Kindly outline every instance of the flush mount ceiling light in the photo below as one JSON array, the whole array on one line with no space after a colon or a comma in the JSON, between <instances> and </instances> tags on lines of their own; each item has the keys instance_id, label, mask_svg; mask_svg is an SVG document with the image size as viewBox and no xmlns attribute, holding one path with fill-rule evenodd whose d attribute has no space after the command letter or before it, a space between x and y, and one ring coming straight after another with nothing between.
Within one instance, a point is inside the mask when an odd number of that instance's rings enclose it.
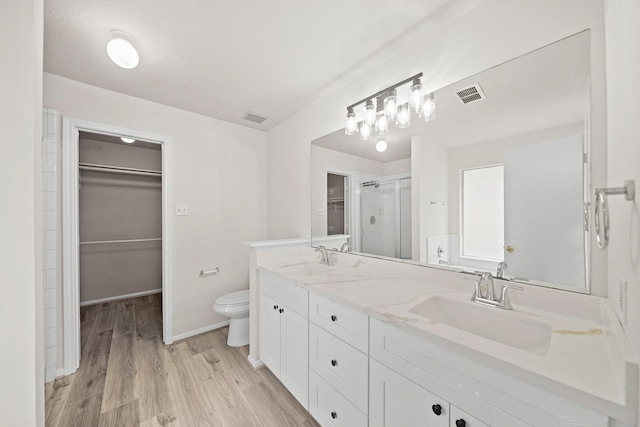
<instances>
[{"instance_id":1,"label":"flush mount ceiling light","mask_svg":"<svg viewBox=\"0 0 640 427\"><path fill-rule=\"evenodd\" d=\"M384 152L387 148L387 142L384 140L382 139L378 141L376 145L376 150L379 152Z\"/></svg>"},{"instance_id":2,"label":"flush mount ceiling light","mask_svg":"<svg viewBox=\"0 0 640 427\"><path fill-rule=\"evenodd\" d=\"M107 44L107 52L110 59L117 65L126 69L133 69L139 64L139 56L137 51L133 45L133 38L125 32L118 30L112 30L111 32L113 37Z\"/></svg>"},{"instance_id":3,"label":"flush mount ceiling light","mask_svg":"<svg viewBox=\"0 0 640 427\"><path fill-rule=\"evenodd\" d=\"M124 137L119 138L124 142L130 144L135 142L136 140L134 138Z\"/></svg>"},{"instance_id":4,"label":"flush mount ceiling light","mask_svg":"<svg viewBox=\"0 0 640 427\"><path fill-rule=\"evenodd\" d=\"M395 123L396 127L402 129L411 126L411 114L417 115L422 121L429 121L435 119L436 105L436 100L433 93L427 94L421 81L422 72L395 84L359 101L347 107L345 130L346 135L359 135L360 139L367 140L373 132L380 136L388 134L390 123ZM406 86L411 83L407 91L407 96L400 102L398 95L398 87ZM354 108L365 103L360 119L356 113Z\"/></svg>"}]
</instances>

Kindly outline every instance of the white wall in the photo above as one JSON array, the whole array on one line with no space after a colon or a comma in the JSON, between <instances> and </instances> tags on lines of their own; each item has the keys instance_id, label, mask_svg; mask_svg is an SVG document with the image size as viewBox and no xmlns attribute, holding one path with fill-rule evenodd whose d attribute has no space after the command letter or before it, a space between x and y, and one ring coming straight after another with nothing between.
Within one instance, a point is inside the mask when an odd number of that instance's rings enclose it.
<instances>
[{"instance_id":1,"label":"white wall","mask_svg":"<svg viewBox=\"0 0 640 427\"><path fill-rule=\"evenodd\" d=\"M42 0L9 0L0 3L0 80L0 127L3 133L0 148L0 199L4 208L0 212L0 234L2 238L0 249L0 281L3 293L0 303L0 321L3 326L0 338L3 349L0 353L0 364L3 368L0 377L0 405L3 425L20 426L44 425L44 369L42 329L42 249L41 181L42 55L43 9Z\"/></svg>"},{"instance_id":2,"label":"white wall","mask_svg":"<svg viewBox=\"0 0 640 427\"><path fill-rule=\"evenodd\" d=\"M358 70L351 72L352 79L341 89L309 106L287 121L268 132L268 238L283 238L309 235L311 226L309 185L310 169L310 141L343 127L346 105L417 72L423 72L425 88L430 92L518 56L588 28L592 28L592 39L596 46L602 43L603 33L602 0L543 0L532 2L515 2L507 0L487 0L483 2L461 1L459 9L451 9L424 23L393 46L394 55L387 51L366 61ZM603 140L605 129L604 99L605 93L602 84L595 84L593 88L593 138ZM593 62L596 69L591 78L597 83L602 83L604 65L601 58L595 57ZM470 11L454 20L466 7L477 5ZM603 182L603 172L594 178L596 182ZM602 149L595 154L603 159L605 154ZM417 55L415 46L419 46L424 55Z\"/></svg>"},{"instance_id":3,"label":"white wall","mask_svg":"<svg viewBox=\"0 0 640 427\"><path fill-rule=\"evenodd\" d=\"M607 68L608 170L608 185L614 187L622 186L624 180L633 179L640 185L640 105L636 96L640 91L640 55L640 28L637 23L637 19L640 15L640 3L636 0L607 0L606 5ZM635 202L626 201L620 196L609 197L611 220L611 240L607 251L609 266L608 271L609 297L614 307L618 308L619 283L620 279L626 280L628 284L626 319L626 330L636 355L640 354L640 195L637 193Z\"/></svg>"},{"instance_id":4,"label":"white wall","mask_svg":"<svg viewBox=\"0 0 640 427\"><path fill-rule=\"evenodd\" d=\"M248 287L248 272L249 252L242 242L261 240L266 237L266 163L266 136L263 132L84 84L44 73L44 104L58 110L61 116L67 116L169 136L172 141L172 196L174 204L188 204L189 216L173 217L173 334L178 336L225 321L223 317L212 311L214 300L222 294ZM209 270L220 267L220 274L200 279L198 275L201 269Z\"/></svg>"}]
</instances>

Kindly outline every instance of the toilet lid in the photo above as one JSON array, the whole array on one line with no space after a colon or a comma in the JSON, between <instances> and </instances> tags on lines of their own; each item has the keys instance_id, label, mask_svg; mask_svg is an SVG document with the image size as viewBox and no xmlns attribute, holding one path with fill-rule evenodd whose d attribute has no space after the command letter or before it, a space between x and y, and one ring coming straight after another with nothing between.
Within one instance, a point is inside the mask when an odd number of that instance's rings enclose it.
<instances>
[{"instance_id":1,"label":"toilet lid","mask_svg":"<svg viewBox=\"0 0 640 427\"><path fill-rule=\"evenodd\" d=\"M246 290L238 291L227 294L220 297L216 299L216 304L220 305L233 306L247 304L249 303L249 289Z\"/></svg>"}]
</instances>

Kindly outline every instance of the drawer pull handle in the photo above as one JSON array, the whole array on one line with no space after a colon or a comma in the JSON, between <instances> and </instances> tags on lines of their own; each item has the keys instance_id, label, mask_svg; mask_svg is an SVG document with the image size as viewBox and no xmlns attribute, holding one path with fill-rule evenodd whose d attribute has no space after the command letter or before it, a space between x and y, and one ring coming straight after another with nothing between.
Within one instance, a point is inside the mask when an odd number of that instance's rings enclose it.
<instances>
[{"instance_id":1,"label":"drawer pull handle","mask_svg":"<svg viewBox=\"0 0 640 427\"><path fill-rule=\"evenodd\" d=\"M279 306L275 305L273 306L274 310L277 310L279 308L277 307Z\"/></svg>"},{"instance_id":2,"label":"drawer pull handle","mask_svg":"<svg viewBox=\"0 0 640 427\"><path fill-rule=\"evenodd\" d=\"M337 418L337 414L334 410L332 413L331 411L331 415L332 419L336 419Z\"/></svg>"},{"instance_id":3,"label":"drawer pull handle","mask_svg":"<svg viewBox=\"0 0 640 427\"><path fill-rule=\"evenodd\" d=\"M335 359L331 360L331 365L335 367L336 365L337 367L337 361L338 360Z\"/></svg>"},{"instance_id":4,"label":"drawer pull handle","mask_svg":"<svg viewBox=\"0 0 640 427\"><path fill-rule=\"evenodd\" d=\"M335 315L331 315L331 320L334 322L338 321L337 320L337 316Z\"/></svg>"},{"instance_id":5,"label":"drawer pull handle","mask_svg":"<svg viewBox=\"0 0 640 427\"><path fill-rule=\"evenodd\" d=\"M455 421L455 423L456 427L466 427L466 421L463 419L459 419Z\"/></svg>"},{"instance_id":6,"label":"drawer pull handle","mask_svg":"<svg viewBox=\"0 0 640 427\"><path fill-rule=\"evenodd\" d=\"M279 311L279 313L283 313L284 311L284 309L280 308Z\"/></svg>"},{"instance_id":7,"label":"drawer pull handle","mask_svg":"<svg viewBox=\"0 0 640 427\"><path fill-rule=\"evenodd\" d=\"M432 405L432 410L435 415L440 416L442 412L442 408L441 405L437 404L433 404L435 405Z\"/></svg>"}]
</instances>

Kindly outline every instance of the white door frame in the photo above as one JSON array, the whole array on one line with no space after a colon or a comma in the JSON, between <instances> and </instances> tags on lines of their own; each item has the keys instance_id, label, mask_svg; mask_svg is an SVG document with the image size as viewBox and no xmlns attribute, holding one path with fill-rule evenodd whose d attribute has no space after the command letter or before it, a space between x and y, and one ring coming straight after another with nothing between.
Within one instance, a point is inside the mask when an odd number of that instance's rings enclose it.
<instances>
[{"instance_id":1,"label":"white door frame","mask_svg":"<svg viewBox=\"0 0 640 427\"><path fill-rule=\"evenodd\" d=\"M79 155L79 131L119 136L128 136L162 145L162 266L163 342L170 345L173 341L172 312L172 222L171 179L171 137L141 131L68 117L63 117L62 142L62 217L63 269L63 334L64 375L68 375L78 370L80 357L79 240L79 171L78 167Z\"/></svg>"}]
</instances>

